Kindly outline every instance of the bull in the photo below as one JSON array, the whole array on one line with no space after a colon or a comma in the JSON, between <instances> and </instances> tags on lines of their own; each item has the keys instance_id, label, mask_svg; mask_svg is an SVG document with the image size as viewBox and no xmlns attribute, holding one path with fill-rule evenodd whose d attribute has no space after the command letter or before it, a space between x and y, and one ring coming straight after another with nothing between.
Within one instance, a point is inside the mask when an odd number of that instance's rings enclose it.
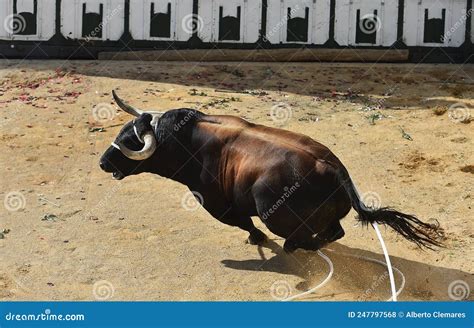
<instances>
[{"instance_id":1,"label":"bull","mask_svg":"<svg viewBox=\"0 0 474 328\"><path fill-rule=\"evenodd\" d=\"M145 172L156 174L184 184L199 198L207 212L222 223L242 229L249 233L248 243L260 245L266 241L266 235L253 224L252 217L258 216L271 232L285 239L284 250L289 253L297 249L316 250L343 237L345 232L339 222L354 208L361 223L366 224L375 222L389 226L405 238L421 247L442 246L432 235L433 226L423 222L413 215L408 215L388 207L374 208L366 206L359 195L345 166L327 147L302 134L252 123L238 117L223 115L208 115L197 110L184 108L170 110L165 112L145 112L126 103L113 92L113 96L118 106L136 118L125 125L100 160L100 167L118 180Z\"/></svg>"}]
</instances>

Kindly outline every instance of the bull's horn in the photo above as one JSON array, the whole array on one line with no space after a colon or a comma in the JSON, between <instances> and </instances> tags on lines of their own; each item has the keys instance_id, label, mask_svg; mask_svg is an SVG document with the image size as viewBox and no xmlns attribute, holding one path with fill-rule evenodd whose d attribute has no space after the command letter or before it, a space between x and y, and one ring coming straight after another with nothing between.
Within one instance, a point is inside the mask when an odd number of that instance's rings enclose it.
<instances>
[{"instance_id":1,"label":"bull's horn","mask_svg":"<svg viewBox=\"0 0 474 328\"><path fill-rule=\"evenodd\" d=\"M141 150L137 151L130 150L125 146L119 143L119 149L124 155L130 159L140 161L138 160L143 160L147 159L152 156L157 147L157 143L154 135L152 131L148 131L143 137L144 142L144 146Z\"/></svg>"},{"instance_id":2,"label":"bull's horn","mask_svg":"<svg viewBox=\"0 0 474 328\"><path fill-rule=\"evenodd\" d=\"M134 108L126 103L120 98L118 96L115 91L114 89L112 92L112 94L114 99L119 107L126 112L132 115L137 117L141 115L143 112L142 110Z\"/></svg>"},{"instance_id":3,"label":"bull's horn","mask_svg":"<svg viewBox=\"0 0 474 328\"><path fill-rule=\"evenodd\" d=\"M152 111L148 111L146 112L142 110L135 108L131 106L125 102L116 94L115 90L113 90L112 93L114 99L119 107L126 112L136 117L137 117L144 113L148 113L154 116L162 117L163 113L164 112Z\"/></svg>"}]
</instances>

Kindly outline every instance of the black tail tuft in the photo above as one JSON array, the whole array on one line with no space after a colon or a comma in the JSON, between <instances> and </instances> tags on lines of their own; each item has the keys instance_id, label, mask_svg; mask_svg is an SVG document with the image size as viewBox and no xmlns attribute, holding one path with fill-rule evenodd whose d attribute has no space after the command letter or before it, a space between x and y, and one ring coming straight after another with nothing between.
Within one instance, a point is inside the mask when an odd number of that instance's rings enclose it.
<instances>
[{"instance_id":1,"label":"black tail tuft","mask_svg":"<svg viewBox=\"0 0 474 328\"><path fill-rule=\"evenodd\" d=\"M402 213L388 207L376 209L369 208L361 201L357 191L346 169L344 168L339 171L338 178L351 200L352 205L359 215L359 221L365 224L373 223L375 222L389 226L409 241L416 243L420 248L425 247L431 249L435 246L442 247L442 243L435 240L434 237L438 232L439 226L428 224L423 222L416 217L412 215Z\"/></svg>"},{"instance_id":2,"label":"black tail tuft","mask_svg":"<svg viewBox=\"0 0 474 328\"><path fill-rule=\"evenodd\" d=\"M359 220L365 224L376 222L380 224L384 224L389 226L401 235L406 239L417 244L420 248L425 247L430 249L434 246L442 247L441 243L435 240L432 236L438 228L437 226L425 223L412 215L402 213L390 208L371 209L365 208L360 208L359 215Z\"/></svg>"}]
</instances>

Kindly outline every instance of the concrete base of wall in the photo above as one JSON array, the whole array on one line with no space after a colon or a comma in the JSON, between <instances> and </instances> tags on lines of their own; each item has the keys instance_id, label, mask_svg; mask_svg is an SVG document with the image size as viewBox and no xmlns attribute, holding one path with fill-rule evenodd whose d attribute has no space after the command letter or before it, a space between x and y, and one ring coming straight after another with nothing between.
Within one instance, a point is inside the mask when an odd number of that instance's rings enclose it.
<instances>
[{"instance_id":1,"label":"concrete base of wall","mask_svg":"<svg viewBox=\"0 0 474 328\"><path fill-rule=\"evenodd\" d=\"M407 62L409 59L409 51L405 49L333 49L307 48L305 49L255 49L251 50L233 49L166 50L153 50L126 52L103 52L99 53L99 60L132 60L155 61L217 61L240 62L244 61L251 62Z\"/></svg>"}]
</instances>

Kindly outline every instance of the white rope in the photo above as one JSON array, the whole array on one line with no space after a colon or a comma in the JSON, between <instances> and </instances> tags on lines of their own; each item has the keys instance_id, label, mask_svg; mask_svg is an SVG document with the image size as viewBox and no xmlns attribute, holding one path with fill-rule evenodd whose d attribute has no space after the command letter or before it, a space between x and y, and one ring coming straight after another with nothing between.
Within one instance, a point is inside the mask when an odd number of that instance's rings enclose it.
<instances>
[{"instance_id":1,"label":"white rope","mask_svg":"<svg viewBox=\"0 0 474 328\"><path fill-rule=\"evenodd\" d=\"M145 143L141 137L140 136L135 125L135 119L133 122L133 129L135 134L139 141L143 144ZM119 145L114 142L112 142L111 145L113 147L117 149L117 150L121 150Z\"/></svg>"},{"instance_id":2,"label":"white rope","mask_svg":"<svg viewBox=\"0 0 474 328\"><path fill-rule=\"evenodd\" d=\"M386 301L397 301L397 296L403 291L406 282L404 274L397 268L392 266L383 238L378 227L377 223L373 223L372 225L374 229L381 244L384 254L386 262L368 257L355 255L344 253L342 255L350 257L356 258L383 265L387 268L389 275L391 287L392 296ZM328 283L332 276L334 271L334 267L332 262L328 256L327 256L318 249L318 255L320 256L328 263L330 270L329 274L327 276L321 283L307 291L287 298L281 301L288 301L293 300L312 293L323 286ZM394 270L400 275L402 280L400 288L397 291L394 278L393 271Z\"/></svg>"},{"instance_id":3,"label":"white rope","mask_svg":"<svg viewBox=\"0 0 474 328\"><path fill-rule=\"evenodd\" d=\"M327 276L321 283L307 291L287 298L282 300L283 301L290 301L297 298L313 293L313 292L322 287L330 280L332 276L334 271L334 267L332 261L323 253L319 250L317 252L320 257L321 257L328 263L330 270L329 274Z\"/></svg>"},{"instance_id":4,"label":"white rope","mask_svg":"<svg viewBox=\"0 0 474 328\"><path fill-rule=\"evenodd\" d=\"M388 252L382 236L376 222L375 221L372 225L376 232L378 238L381 244L382 248L385 258L386 265L388 270L391 287L392 295L392 299L395 303L397 300L397 293L395 283L392 266Z\"/></svg>"},{"instance_id":5,"label":"white rope","mask_svg":"<svg viewBox=\"0 0 474 328\"><path fill-rule=\"evenodd\" d=\"M359 256L350 254L343 254L345 253L341 254L347 256L365 260L371 262L380 264L386 267L388 267L385 262L384 262L380 260L367 257L363 256ZM397 268L396 267L392 267L394 271L396 271L401 277L402 281L400 287L396 292L395 296L395 300L398 295L403 291L406 282L404 274ZM386 301L392 301L393 299L393 293L392 296Z\"/></svg>"},{"instance_id":6,"label":"white rope","mask_svg":"<svg viewBox=\"0 0 474 328\"><path fill-rule=\"evenodd\" d=\"M118 150L120 150L120 148L114 141L113 143L112 141L111 146L117 149Z\"/></svg>"}]
</instances>

